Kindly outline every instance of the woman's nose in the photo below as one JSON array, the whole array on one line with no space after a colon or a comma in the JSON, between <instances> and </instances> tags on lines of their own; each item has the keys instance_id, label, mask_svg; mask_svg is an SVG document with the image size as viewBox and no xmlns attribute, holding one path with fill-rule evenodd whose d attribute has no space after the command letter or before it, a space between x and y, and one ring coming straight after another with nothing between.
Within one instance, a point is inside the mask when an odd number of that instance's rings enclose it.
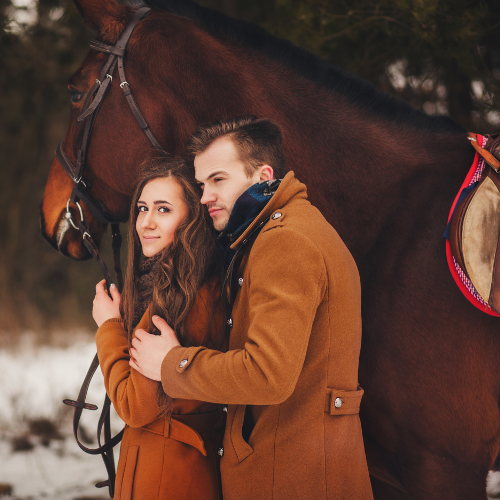
<instances>
[{"instance_id":1,"label":"woman's nose","mask_svg":"<svg viewBox=\"0 0 500 500\"><path fill-rule=\"evenodd\" d=\"M149 211L144 214L144 215L141 222L141 226L144 228L150 228L154 227L154 219L153 215L151 211Z\"/></svg>"}]
</instances>

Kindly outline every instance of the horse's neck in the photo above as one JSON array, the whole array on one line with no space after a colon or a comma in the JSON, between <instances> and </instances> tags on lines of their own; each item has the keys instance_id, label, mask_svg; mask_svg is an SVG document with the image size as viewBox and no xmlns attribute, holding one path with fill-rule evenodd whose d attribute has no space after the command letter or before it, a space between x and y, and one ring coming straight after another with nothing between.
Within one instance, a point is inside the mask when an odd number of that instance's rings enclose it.
<instances>
[{"instance_id":1,"label":"horse's neck","mask_svg":"<svg viewBox=\"0 0 500 500\"><path fill-rule=\"evenodd\" d=\"M334 226L359 262L373 246L380 243L381 234L391 225L403 225L402 217L423 218L429 217L429 224L437 224L436 234L440 234L446 224L447 211L472 161L473 151L463 135L456 133L440 134L413 127L411 121L398 123L372 115L333 91L322 89L315 84L289 74L271 88L277 97L255 101L250 108L255 115L272 117L283 126L288 165L307 186L310 199ZM288 89L285 97L280 90L284 88Z\"/></svg>"}]
</instances>

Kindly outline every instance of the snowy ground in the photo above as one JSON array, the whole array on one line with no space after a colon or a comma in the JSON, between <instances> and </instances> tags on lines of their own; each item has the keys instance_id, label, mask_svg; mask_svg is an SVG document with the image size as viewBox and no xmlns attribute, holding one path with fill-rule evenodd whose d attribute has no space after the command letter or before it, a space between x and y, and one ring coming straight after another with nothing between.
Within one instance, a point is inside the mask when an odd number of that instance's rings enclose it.
<instances>
[{"instance_id":1,"label":"snowy ground","mask_svg":"<svg viewBox=\"0 0 500 500\"><path fill-rule=\"evenodd\" d=\"M61 403L64 398L76 399L81 384L96 351L92 335L82 334L71 336L73 344L64 346L67 342L51 342L56 345L36 346L36 336L24 335L15 347L0 347L0 497L9 500L108 500L107 488L99 491L94 484L107 478L101 457L88 455L79 449L72 436L71 421L73 410ZM87 401L101 406L105 395L101 373L98 369L90 388ZM85 411L81 421L86 433L94 437L97 426L98 412ZM43 432L33 435L33 422L48 422L54 424L59 436L44 436ZM488 491L489 499L500 498L500 473L490 473ZM117 415L113 413L113 434L124 426ZM9 496L2 496L3 485L10 485L13 493ZM13 452L14 442L19 447L32 448Z\"/></svg>"},{"instance_id":2,"label":"snowy ground","mask_svg":"<svg viewBox=\"0 0 500 500\"><path fill-rule=\"evenodd\" d=\"M12 494L10 498L18 500L99 500L108 498L106 489L95 489L95 483L107 479L101 456L86 455L76 444L72 435L72 420L73 409L62 404L64 398L76 399L82 381L95 354L94 336L82 335L71 347L36 346L35 337L26 334L18 346L0 349L0 497L3 485L12 485ZM99 369L95 375L88 393L87 401L101 406L105 395L102 376ZM95 436L99 412L85 411L81 421L88 435L94 438L94 442L87 446L96 447ZM32 436L33 422L53 424L61 436L45 435L42 428L38 436ZM113 413L113 432L119 431L123 425L117 415ZM15 443L22 448L33 448L23 451L12 452Z\"/></svg>"}]
</instances>

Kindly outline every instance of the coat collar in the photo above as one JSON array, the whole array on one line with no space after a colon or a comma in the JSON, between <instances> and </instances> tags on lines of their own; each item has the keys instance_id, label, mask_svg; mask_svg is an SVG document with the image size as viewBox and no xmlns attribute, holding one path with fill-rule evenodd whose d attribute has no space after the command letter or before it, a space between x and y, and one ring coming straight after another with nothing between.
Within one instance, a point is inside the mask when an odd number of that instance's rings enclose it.
<instances>
[{"instance_id":1,"label":"coat collar","mask_svg":"<svg viewBox=\"0 0 500 500\"><path fill-rule=\"evenodd\" d=\"M236 250L241 246L242 242L246 242L247 237L262 223L271 217L271 216L276 210L281 209L292 199L307 199L307 190L306 186L295 178L294 173L290 170L282 180L280 185L276 192L271 199L260 213L231 246L231 249Z\"/></svg>"}]
</instances>

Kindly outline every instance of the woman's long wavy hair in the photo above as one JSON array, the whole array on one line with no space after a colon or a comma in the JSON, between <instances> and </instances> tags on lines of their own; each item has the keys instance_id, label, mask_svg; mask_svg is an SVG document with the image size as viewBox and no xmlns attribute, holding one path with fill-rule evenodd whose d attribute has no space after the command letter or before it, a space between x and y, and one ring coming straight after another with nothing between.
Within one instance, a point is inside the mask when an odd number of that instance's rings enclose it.
<instances>
[{"instance_id":1,"label":"woman's long wavy hair","mask_svg":"<svg viewBox=\"0 0 500 500\"><path fill-rule=\"evenodd\" d=\"M171 178L182 187L184 201L188 208L188 214L178 227L172 244L161 251L157 262L151 271L153 288L149 310L149 333L158 332L151 319L154 314L165 319L176 333L180 344L186 347L195 345L186 328L186 319L193 306L199 289L203 284L221 277L222 271L221 258L216 240L216 234L207 211L200 203L201 191L194 178L192 168L185 160L177 158L147 160L142 166L132 200L130 215L130 225L128 243L128 259L127 272L120 306L131 343L137 310L140 301L136 284L142 257L142 248L135 226L139 211L137 204L146 183L158 178ZM171 411L172 401L164 392L159 383L158 398L162 417L168 415ZM210 337L210 321L205 338L201 343L206 346L216 348Z\"/></svg>"}]
</instances>

